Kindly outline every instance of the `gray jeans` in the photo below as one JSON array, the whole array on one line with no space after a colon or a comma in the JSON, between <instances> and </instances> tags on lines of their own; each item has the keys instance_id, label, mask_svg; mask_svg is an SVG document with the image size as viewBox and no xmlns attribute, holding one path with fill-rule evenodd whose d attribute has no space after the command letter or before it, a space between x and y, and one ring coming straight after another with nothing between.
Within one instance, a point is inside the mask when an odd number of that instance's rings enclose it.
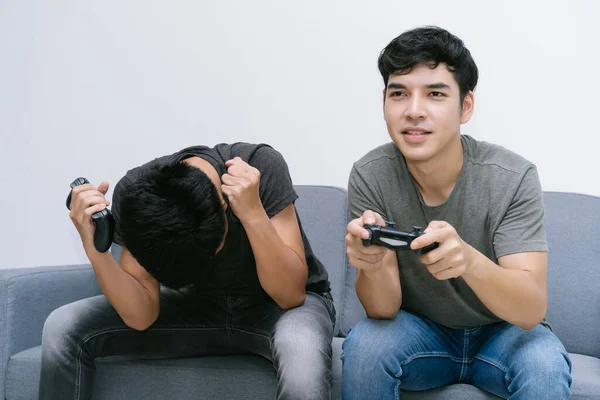
<instances>
[{"instance_id":1,"label":"gray jeans","mask_svg":"<svg viewBox=\"0 0 600 400\"><path fill-rule=\"evenodd\" d=\"M194 290L178 291L163 289L161 293L161 312L156 322L145 331L137 331L126 326L104 296L88 298L63 306L50 314L43 329L41 371L39 399L63 399L88 400L92 398L95 367L94 359L98 357L125 356L153 359L244 353L258 354L273 362L278 378L277 399L331 399L331 349L335 312L331 297L328 293L323 296L308 292L304 305L287 311L281 310L273 300L264 296L210 296L197 294Z\"/></svg>"}]
</instances>

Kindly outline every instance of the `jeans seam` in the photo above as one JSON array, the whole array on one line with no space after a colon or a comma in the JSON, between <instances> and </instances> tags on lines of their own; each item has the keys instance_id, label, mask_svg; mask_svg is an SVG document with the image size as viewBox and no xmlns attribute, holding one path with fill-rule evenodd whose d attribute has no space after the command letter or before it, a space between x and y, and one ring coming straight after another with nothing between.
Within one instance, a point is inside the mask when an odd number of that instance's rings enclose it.
<instances>
[{"instance_id":1,"label":"jeans seam","mask_svg":"<svg viewBox=\"0 0 600 400\"><path fill-rule=\"evenodd\" d=\"M233 327L231 327L227 329L229 330L227 331L234 331L252 335L259 336L265 338L269 340L271 339L270 335L254 332L242 329Z\"/></svg>"},{"instance_id":2,"label":"jeans seam","mask_svg":"<svg viewBox=\"0 0 600 400\"><path fill-rule=\"evenodd\" d=\"M418 358L439 357L444 357L448 358L452 360L453 358L446 352L424 352L420 353L417 353L412 355L408 358L400 363L401 367L413 361ZM395 376L395 377L399 379L402 374L401 371L400 373Z\"/></svg>"},{"instance_id":3,"label":"jeans seam","mask_svg":"<svg viewBox=\"0 0 600 400\"><path fill-rule=\"evenodd\" d=\"M497 368L503 372L506 376L507 370L501 364L487 357L478 355L473 358L489 364Z\"/></svg>"},{"instance_id":4,"label":"jeans seam","mask_svg":"<svg viewBox=\"0 0 600 400\"><path fill-rule=\"evenodd\" d=\"M464 336L464 340L462 356L461 364L462 364L461 370L459 378L459 381L462 381L466 372L466 366L468 362L467 353L469 342L469 334L465 329Z\"/></svg>"}]
</instances>

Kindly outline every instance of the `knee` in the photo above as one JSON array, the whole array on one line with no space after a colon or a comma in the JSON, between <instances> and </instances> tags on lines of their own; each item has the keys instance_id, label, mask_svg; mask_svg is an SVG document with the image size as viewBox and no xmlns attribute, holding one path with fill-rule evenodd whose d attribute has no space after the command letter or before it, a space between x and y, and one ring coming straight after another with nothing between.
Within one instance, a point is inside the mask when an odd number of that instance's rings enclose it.
<instances>
[{"instance_id":1,"label":"knee","mask_svg":"<svg viewBox=\"0 0 600 400\"><path fill-rule=\"evenodd\" d=\"M552 337L524 347L511 367L512 384L518 387L528 387L538 393L543 399L542 393L564 393L568 392L571 385L571 362L567 353L564 347L557 338L552 335Z\"/></svg>"},{"instance_id":2,"label":"knee","mask_svg":"<svg viewBox=\"0 0 600 400\"><path fill-rule=\"evenodd\" d=\"M291 362L302 363L306 363L314 367L323 364L323 360L331 360L331 349L332 337L321 334L316 330L311 329L309 326L298 326L293 329L278 330L273 338L273 350L275 359L288 364Z\"/></svg>"},{"instance_id":3,"label":"knee","mask_svg":"<svg viewBox=\"0 0 600 400\"><path fill-rule=\"evenodd\" d=\"M79 339L77 336L77 321L80 319L78 309L72 304L67 304L51 312L47 318L44 325L42 335L42 345L45 352L58 353L62 353L67 349L75 344Z\"/></svg>"},{"instance_id":4,"label":"knee","mask_svg":"<svg viewBox=\"0 0 600 400\"><path fill-rule=\"evenodd\" d=\"M387 343L394 338L387 333L386 326L392 321L382 320L378 320L366 318L354 325L351 329L344 341L342 347L342 360L346 363L350 363L359 361L369 364L382 361L390 351L391 347L391 343Z\"/></svg>"}]
</instances>

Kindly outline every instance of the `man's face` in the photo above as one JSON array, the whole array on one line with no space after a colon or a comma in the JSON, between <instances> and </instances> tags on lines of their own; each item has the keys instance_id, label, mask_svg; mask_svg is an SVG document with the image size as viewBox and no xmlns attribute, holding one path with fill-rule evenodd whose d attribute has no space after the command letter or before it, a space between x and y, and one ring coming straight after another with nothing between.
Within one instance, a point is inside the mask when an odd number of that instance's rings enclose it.
<instances>
[{"instance_id":1,"label":"man's face","mask_svg":"<svg viewBox=\"0 0 600 400\"><path fill-rule=\"evenodd\" d=\"M440 64L437 68L433 69L426 65L415 66L410 73L403 75L390 75L387 87L384 91L384 116L390 137L398 147L408 161L417 162L424 162L432 159L437 155L443 154L453 140L460 140L460 124L468 122L473 110L473 95L471 91L466 97L461 108L459 87L454 77L445 64Z\"/></svg>"}]
</instances>

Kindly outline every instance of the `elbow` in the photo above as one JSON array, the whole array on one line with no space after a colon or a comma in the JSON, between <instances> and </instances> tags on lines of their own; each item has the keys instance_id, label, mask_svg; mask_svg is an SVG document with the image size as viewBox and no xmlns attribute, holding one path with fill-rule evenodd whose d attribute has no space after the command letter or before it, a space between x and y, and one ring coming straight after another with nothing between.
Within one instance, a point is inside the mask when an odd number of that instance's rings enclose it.
<instances>
[{"instance_id":1,"label":"elbow","mask_svg":"<svg viewBox=\"0 0 600 400\"><path fill-rule=\"evenodd\" d=\"M524 318L520 321L516 321L515 324L525 330L531 330L533 329L544 320L547 312L547 307L540 307L540 310L534 314L533 314L528 318Z\"/></svg>"},{"instance_id":2,"label":"elbow","mask_svg":"<svg viewBox=\"0 0 600 400\"><path fill-rule=\"evenodd\" d=\"M542 320L540 320L535 322L533 321L524 321L514 324L525 330L531 330L535 328L541 321Z\"/></svg>"},{"instance_id":3,"label":"elbow","mask_svg":"<svg viewBox=\"0 0 600 400\"><path fill-rule=\"evenodd\" d=\"M278 298L273 298L280 308L284 310L288 310L303 305L307 296L303 290L302 292L294 295L282 296Z\"/></svg>"},{"instance_id":4,"label":"elbow","mask_svg":"<svg viewBox=\"0 0 600 400\"><path fill-rule=\"evenodd\" d=\"M389 320L393 319L397 316L400 311L400 305L391 307L382 307L378 309L373 309L375 308L367 309L363 304L363 308L365 308L366 314L368 318L372 319Z\"/></svg>"},{"instance_id":5,"label":"elbow","mask_svg":"<svg viewBox=\"0 0 600 400\"><path fill-rule=\"evenodd\" d=\"M398 310L370 310L365 312L368 318L372 319L389 320L393 319L397 316L398 312Z\"/></svg>"},{"instance_id":6,"label":"elbow","mask_svg":"<svg viewBox=\"0 0 600 400\"><path fill-rule=\"evenodd\" d=\"M158 313L147 318L123 318L123 321L128 327L138 331L143 331L147 330L151 326L152 326L158 317Z\"/></svg>"}]
</instances>

